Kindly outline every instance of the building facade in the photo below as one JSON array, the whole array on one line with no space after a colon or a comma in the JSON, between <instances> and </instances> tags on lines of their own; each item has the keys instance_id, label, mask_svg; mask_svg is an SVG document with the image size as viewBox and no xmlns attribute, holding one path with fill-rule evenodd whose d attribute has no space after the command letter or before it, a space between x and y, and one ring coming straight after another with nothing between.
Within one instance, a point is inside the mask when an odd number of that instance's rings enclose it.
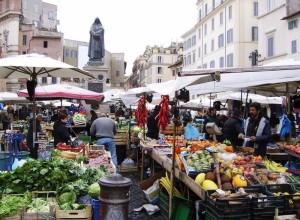
<instances>
[{"instance_id":1,"label":"building facade","mask_svg":"<svg viewBox=\"0 0 300 220\"><path fill-rule=\"evenodd\" d=\"M296 0L268 0L266 1L259 1L259 11L258 24L259 32L258 51L260 55L258 62L261 66L262 65L273 62L278 60L291 59L296 60L300 60L299 48L300 38L300 30L299 26L300 14L300 1Z\"/></svg>"},{"instance_id":2,"label":"building facade","mask_svg":"<svg viewBox=\"0 0 300 220\"><path fill-rule=\"evenodd\" d=\"M252 66L251 60L249 60L249 54L256 50L257 50L258 38L258 0L198 0L196 4L198 16L198 22L181 37L184 39L183 48L183 69L190 69L236 67Z\"/></svg>"},{"instance_id":3,"label":"building facade","mask_svg":"<svg viewBox=\"0 0 300 220\"><path fill-rule=\"evenodd\" d=\"M57 6L52 4L46 3L41 0L0 0L0 24L1 58L13 55L32 53L44 54L54 59L62 60L63 52L63 34L57 31L57 26L59 22L57 19ZM15 91L23 87L24 89L27 79L11 79L6 81L6 87L2 89L5 91ZM59 81L59 79L53 78L46 79L38 78L39 83L55 83Z\"/></svg>"}]
</instances>

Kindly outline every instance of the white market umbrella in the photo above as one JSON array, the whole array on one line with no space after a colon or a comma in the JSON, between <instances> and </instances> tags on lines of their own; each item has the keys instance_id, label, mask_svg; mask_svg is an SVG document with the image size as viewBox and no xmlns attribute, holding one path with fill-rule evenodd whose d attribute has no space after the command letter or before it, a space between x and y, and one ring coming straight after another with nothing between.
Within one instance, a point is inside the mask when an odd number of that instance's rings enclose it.
<instances>
[{"instance_id":1,"label":"white market umbrella","mask_svg":"<svg viewBox=\"0 0 300 220\"><path fill-rule=\"evenodd\" d=\"M91 74L85 71L60 61L51 58L46 56L33 53L34 54L30 54L11 56L6 58L0 59L0 78L8 79L9 78L31 78L33 82L36 82L37 77L59 77L90 78L95 78ZM33 102L33 141L35 141L36 126L35 121L36 105L34 91L32 98Z\"/></svg>"}]
</instances>

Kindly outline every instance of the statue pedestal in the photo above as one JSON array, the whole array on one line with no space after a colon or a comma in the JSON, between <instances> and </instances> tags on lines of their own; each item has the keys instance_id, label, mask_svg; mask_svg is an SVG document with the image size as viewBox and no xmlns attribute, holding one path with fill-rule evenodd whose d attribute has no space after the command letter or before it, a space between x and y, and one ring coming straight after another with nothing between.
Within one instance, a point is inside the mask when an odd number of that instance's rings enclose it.
<instances>
[{"instance_id":1,"label":"statue pedestal","mask_svg":"<svg viewBox=\"0 0 300 220\"><path fill-rule=\"evenodd\" d=\"M86 89L100 93L102 93L106 91L106 80L107 80L110 68L105 65L102 60L96 60L88 61L87 65L84 66L83 69L93 75L96 79L87 79L85 82L85 87Z\"/></svg>"}]
</instances>

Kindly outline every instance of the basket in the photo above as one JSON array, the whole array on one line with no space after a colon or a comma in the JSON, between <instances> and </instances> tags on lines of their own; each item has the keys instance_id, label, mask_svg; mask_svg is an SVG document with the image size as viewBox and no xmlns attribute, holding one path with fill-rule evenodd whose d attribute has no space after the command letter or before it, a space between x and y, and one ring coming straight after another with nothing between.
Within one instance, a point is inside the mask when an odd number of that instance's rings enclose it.
<instances>
[{"instance_id":1,"label":"basket","mask_svg":"<svg viewBox=\"0 0 300 220\"><path fill-rule=\"evenodd\" d=\"M252 197L251 202L251 209L250 207L251 215L251 219L262 219L266 218L266 219L270 218L273 219L274 217L275 209L278 208L279 213L282 214L284 205L282 197L275 196L271 193L267 191L266 187L262 185L256 185L258 186L253 186L243 187L244 191L248 193L257 193L255 194L261 193L267 196L261 197Z\"/></svg>"},{"instance_id":2,"label":"basket","mask_svg":"<svg viewBox=\"0 0 300 220\"><path fill-rule=\"evenodd\" d=\"M228 215L245 214L249 214L250 212L251 201L250 198L246 197L242 198L220 199L215 199L215 200L210 197L211 194L216 192L216 190L207 190L206 193L206 198L208 207L214 212L218 214L219 215ZM233 189L230 189L232 193L237 192Z\"/></svg>"},{"instance_id":3,"label":"basket","mask_svg":"<svg viewBox=\"0 0 300 220\"><path fill-rule=\"evenodd\" d=\"M214 211L208 207L207 206L205 213L205 220L235 220L249 220L251 219L251 215L249 214L245 214L229 215L220 215L218 214Z\"/></svg>"},{"instance_id":4,"label":"basket","mask_svg":"<svg viewBox=\"0 0 300 220\"><path fill-rule=\"evenodd\" d=\"M296 214L297 210L299 210L300 208L300 191L298 196L293 194L296 192L293 186L289 184L275 184L273 185L266 185L267 190L272 193L276 193L280 192L284 193L288 193L288 195L285 194L279 197L283 197L284 203L284 214Z\"/></svg>"}]
</instances>

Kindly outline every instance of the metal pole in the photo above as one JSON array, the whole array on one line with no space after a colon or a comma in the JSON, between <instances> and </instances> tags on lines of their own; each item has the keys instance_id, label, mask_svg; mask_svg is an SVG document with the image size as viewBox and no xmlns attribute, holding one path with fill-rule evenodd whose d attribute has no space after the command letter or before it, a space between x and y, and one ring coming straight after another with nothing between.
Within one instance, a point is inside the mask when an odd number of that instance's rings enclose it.
<instances>
[{"instance_id":1,"label":"metal pole","mask_svg":"<svg viewBox=\"0 0 300 220\"><path fill-rule=\"evenodd\" d=\"M174 185L175 167L175 159L176 137L177 124L176 122L174 123L173 128L173 138L172 161L172 166L170 178L170 190L169 207L169 218L171 217L172 209L172 203L173 197ZM174 105L174 121L175 121L178 119L177 108L177 99L174 99L175 104Z\"/></svg>"},{"instance_id":2,"label":"metal pole","mask_svg":"<svg viewBox=\"0 0 300 220\"><path fill-rule=\"evenodd\" d=\"M32 126L33 132L33 149L35 148L36 132L36 104L35 87L35 82L37 79L36 69L37 68L33 67L32 79L34 87L33 98L33 104L32 102L33 106L32 108L33 114Z\"/></svg>"}]
</instances>

